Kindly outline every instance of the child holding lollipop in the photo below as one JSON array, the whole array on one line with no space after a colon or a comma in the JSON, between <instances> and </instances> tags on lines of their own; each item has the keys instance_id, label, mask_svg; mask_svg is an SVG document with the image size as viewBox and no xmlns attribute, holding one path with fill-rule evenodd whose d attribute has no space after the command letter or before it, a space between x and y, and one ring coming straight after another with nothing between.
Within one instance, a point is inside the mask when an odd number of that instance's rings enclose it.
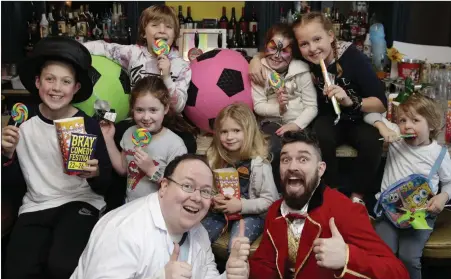
<instances>
[{"instance_id":1,"label":"child holding lollipop","mask_svg":"<svg viewBox=\"0 0 451 279\"><path fill-rule=\"evenodd\" d=\"M127 176L127 180L126 201L128 202L155 192L159 189L159 182L164 172L165 167L177 156L187 153L186 147L180 137L170 130L165 127L164 122L165 115L168 114L170 98L168 90L165 86L164 82L159 78L154 76L149 76L141 79L137 82L131 93L130 106L130 112L136 125L127 129L123 135L120 143L121 151L117 148L114 140L115 130L114 124L110 122L102 122L101 128L112 164L117 173L122 176Z\"/></svg>"},{"instance_id":2,"label":"child holding lollipop","mask_svg":"<svg viewBox=\"0 0 451 279\"><path fill-rule=\"evenodd\" d=\"M175 41L179 36L180 28L177 16L169 6L163 5L153 5L142 12L139 20L137 45L123 45L101 41L88 42L84 44L92 55L97 55L104 56L117 62L129 72L130 76L131 88L135 86L138 80L146 76L157 76L161 78L168 89L171 98L170 107L177 115L183 112L187 99L187 92L191 78L191 70L188 63L181 58L179 52L172 47ZM194 134L194 129L180 118L170 124L168 127L179 135L184 141L190 153L196 152L197 146ZM125 129L133 125L132 121L126 121L117 126L125 125Z\"/></svg>"},{"instance_id":3,"label":"child holding lollipop","mask_svg":"<svg viewBox=\"0 0 451 279\"><path fill-rule=\"evenodd\" d=\"M263 86L252 81L252 94L254 105L254 110L261 120L260 125L263 131L271 136L272 168L276 184L280 184L279 167L279 158L281 147L281 141L280 136L287 131L298 131L307 127L316 116L318 111L317 104L317 94L310 74L310 70L308 64L299 60L293 60L293 51L296 51L293 29L287 24L277 24L270 28L266 35L264 57L260 59L265 77L266 75L268 82Z\"/></svg>"}]
</instances>

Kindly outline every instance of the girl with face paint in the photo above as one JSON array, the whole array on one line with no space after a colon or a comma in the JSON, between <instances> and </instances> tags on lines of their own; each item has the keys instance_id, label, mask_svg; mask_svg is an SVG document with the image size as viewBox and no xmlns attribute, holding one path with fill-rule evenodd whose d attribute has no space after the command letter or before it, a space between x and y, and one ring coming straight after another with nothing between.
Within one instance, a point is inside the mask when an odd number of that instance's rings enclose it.
<instances>
[{"instance_id":1,"label":"girl with face paint","mask_svg":"<svg viewBox=\"0 0 451 279\"><path fill-rule=\"evenodd\" d=\"M277 24L270 28L267 33L265 38L264 57L260 59L266 81L263 86L252 81L252 94L255 112L259 118L262 131L271 136L271 151L273 156L272 167L275 181L278 186L280 184L279 165L279 155L281 147L280 136L287 131L298 131L307 127L317 114L317 102L316 91L309 70L308 64L300 60L294 60L292 56L296 56L298 49L292 28L286 24ZM273 76L278 76L281 81L270 80Z\"/></svg>"},{"instance_id":2,"label":"girl with face paint","mask_svg":"<svg viewBox=\"0 0 451 279\"><path fill-rule=\"evenodd\" d=\"M381 113L385 112L387 101L382 83L377 77L368 60L358 49L349 42L339 41L334 35L331 21L320 12L311 12L305 14L292 24L296 43L303 60L309 64L312 75L318 95L318 115L311 125L317 136L319 141L323 158L327 165L327 170L323 179L328 186L342 188L339 167L339 162L336 156L336 148L344 143L356 149L358 154L351 168L349 190L353 202L364 203L363 199L365 195L374 192L377 185L374 182L381 159L382 151L382 143L379 139L381 135L386 139L393 137L393 133L382 121ZM261 83L261 73L264 67L258 58L251 60L249 72L252 82ZM334 75L334 85L326 87L320 64L322 58L325 62L328 72ZM336 117L331 99L334 96L341 106L341 119L337 125L333 124Z\"/></svg>"}]
</instances>

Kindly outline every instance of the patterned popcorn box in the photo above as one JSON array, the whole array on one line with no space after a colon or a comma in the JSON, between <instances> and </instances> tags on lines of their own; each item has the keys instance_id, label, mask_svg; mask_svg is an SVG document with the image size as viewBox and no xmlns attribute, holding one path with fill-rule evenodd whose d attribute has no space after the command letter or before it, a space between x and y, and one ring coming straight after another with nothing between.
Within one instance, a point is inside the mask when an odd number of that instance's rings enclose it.
<instances>
[{"instance_id":1,"label":"patterned popcorn box","mask_svg":"<svg viewBox=\"0 0 451 279\"><path fill-rule=\"evenodd\" d=\"M71 133L77 133L86 134L84 123L84 117L73 117L71 118L62 119L58 120L55 120L54 123L61 152L63 161L63 170L65 174L72 175L77 175L81 173L81 171L70 171L67 169L69 156L69 152L71 143Z\"/></svg>"},{"instance_id":2,"label":"patterned popcorn box","mask_svg":"<svg viewBox=\"0 0 451 279\"><path fill-rule=\"evenodd\" d=\"M451 100L448 100L447 105L448 103L448 107L446 115L446 120L445 137L445 142L447 143L451 143Z\"/></svg>"},{"instance_id":3,"label":"patterned popcorn box","mask_svg":"<svg viewBox=\"0 0 451 279\"><path fill-rule=\"evenodd\" d=\"M217 169L213 171L214 178L216 187L221 194L233 196L239 199L241 195L240 192L239 176L238 171L234 168L225 168L223 169ZM234 214L227 214L226 216L228 220L238 220L242 218L241 214L236 213Z\"/></svg>"}]
</instances>

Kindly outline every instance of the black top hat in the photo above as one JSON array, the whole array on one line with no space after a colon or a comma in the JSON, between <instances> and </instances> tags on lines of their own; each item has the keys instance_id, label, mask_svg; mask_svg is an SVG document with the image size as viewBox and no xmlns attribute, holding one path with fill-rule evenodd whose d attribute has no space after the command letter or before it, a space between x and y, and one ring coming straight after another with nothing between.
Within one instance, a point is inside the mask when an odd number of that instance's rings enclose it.
<instances>
[{"instance_id":1,"label":"black top hat","mask_svg":"<svg viewBox=\"0 0 451 279\"><path fill-rule=\"evenodd\" d=\"M39 92L35 85L35 78L39 75L41 68L45 62L51 60L64 61L70 63L75 69L76 73L76 77L81 86L79 90L74 96L72 102L77 103L87 100L91 96L93 89L93 85L91 79L88 74L88 71L91 66L92 61L91 56L86 47L73 39L65 37L52 37L40 40L35 46L34 50L29 58L22 62L18 67L18 71L21 82L28 91L35 94L39 94Z\"/></svg>"}]
</instances>

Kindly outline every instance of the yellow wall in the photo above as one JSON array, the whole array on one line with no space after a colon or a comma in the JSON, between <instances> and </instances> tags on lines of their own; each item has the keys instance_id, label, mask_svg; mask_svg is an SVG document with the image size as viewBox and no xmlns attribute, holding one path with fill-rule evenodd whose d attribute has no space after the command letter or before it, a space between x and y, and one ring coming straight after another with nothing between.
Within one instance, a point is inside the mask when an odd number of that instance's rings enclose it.
<instances>
[{"instance_id":1,"label":"yellow wall","mask_svg":"<svg viewBox=\"0 0 451 279\"><path fill-rule=\"evenodd\" d=\"M180 4L183 8L183 14L185 18L187 15L187 7L190 6L191 8L191 15L194 21L199 21L205 18L215 19L219 19L222 15L222 6L226 7L227 16L230 21L231 15L232 7L235 7L235 15L238 21L241 15L241 8L244 7L244 1L210 1L206 2L196 1L166 1L166 6L173 6L178 14L178 7Z\"/></svg>"}]
</instances>

